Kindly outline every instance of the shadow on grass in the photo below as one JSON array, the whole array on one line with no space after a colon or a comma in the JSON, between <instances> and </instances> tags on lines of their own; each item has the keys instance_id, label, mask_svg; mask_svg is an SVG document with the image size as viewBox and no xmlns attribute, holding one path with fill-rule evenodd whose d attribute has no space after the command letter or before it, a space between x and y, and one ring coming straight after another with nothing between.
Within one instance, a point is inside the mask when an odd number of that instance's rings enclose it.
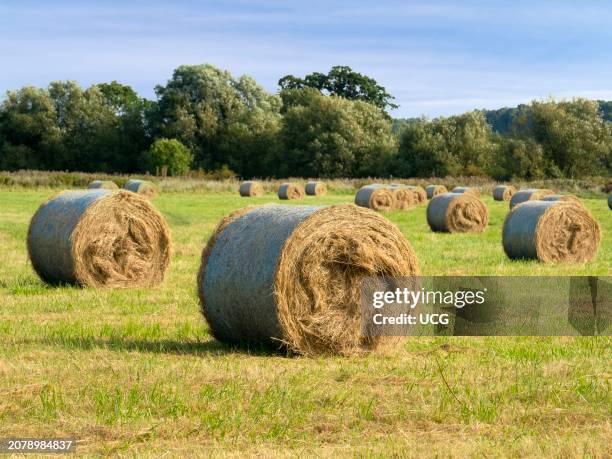
<instances>
[{"instance_id":1,"label":"shadow on grass","mask_svg":"<svg viewBox=\"0 0 612 459\"><path fill-rule=\"evenodd\" d=\"M60 338L46 338L39 340L32 340L22 341L22 344L32 344L52 346L61 346L69 349L86 351L100 349L122 352L133 352L174 355L215 356L234 354L257 356L289 356L289 353L264 345L242 344L238 343L232 344L226 344L215 340L203 341L179 341L170 339L154 340L143 340L124 338L112 338L106 339L92 338L62 337Z\"/></svg>"}]
</instances>

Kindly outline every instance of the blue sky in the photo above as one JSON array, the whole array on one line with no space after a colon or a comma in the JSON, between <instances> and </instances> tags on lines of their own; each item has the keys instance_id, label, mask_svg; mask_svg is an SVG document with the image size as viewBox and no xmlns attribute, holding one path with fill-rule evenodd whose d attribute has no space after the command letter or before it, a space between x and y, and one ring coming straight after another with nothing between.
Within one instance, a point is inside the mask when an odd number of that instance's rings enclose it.
<instances>
[{"instance_id":1,"label":"blue sky","mask_svg":"<svg viewBox=\"0 0 612 459\"><path fill-rule=\"evenodd\" d=\"M154 98L154 85L165 82L179 64L210 63L237 74L248 73L270 91L276 91L278 78L290 73L300 77L312 71L327 71L332 65L347 65L376 79L394 95L401 106L393 116L448 115L476 108L495 108L550 96L559 98L577 96L612 100L612 2L608 1L373 1L259 1L253 0L197 1L5 1L0 2L0 92L26 85L46 86L50 80L72 79L85 86L114 79L134 87L142 96Z\"/></svg>"}]
</instances>

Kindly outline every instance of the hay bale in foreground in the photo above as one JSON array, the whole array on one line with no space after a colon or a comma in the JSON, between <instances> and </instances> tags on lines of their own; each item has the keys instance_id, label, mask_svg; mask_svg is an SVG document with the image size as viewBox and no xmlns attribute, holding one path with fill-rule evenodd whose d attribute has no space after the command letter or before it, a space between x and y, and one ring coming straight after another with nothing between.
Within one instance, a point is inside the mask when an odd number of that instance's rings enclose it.
<instances>
[{"instance_id":1,"label":"hay bale in foreground","mask_svg":"<svg viewBox=\"0 0 612 459\"><path fill-rule=\"evenodd\" d=\"M320 181L311 181L306 184L305 189L305 194L312 196L324 196L327 192L327 188L325 183Z\"/></svg>"},{"instance_id":2,"label":"hay bale in foreground","mask_svg":"<svg viewBox=\"0 0 612 459\"><path fill-rule=\"evenodd\" d=\"M423 204L427 202L427 193L425 189L419 186L407 185L407 188L411 190L413 193L415 197L415 203L418 204Z\"/></svg>"},{"instance_id":3,"label":"hay bale in foreground","mask_svg":"<svg viewBox=\"0 0 612 459\"><path fill-rule=\"evenodd\" d=\"M233 343L260 343L306 355L327 354L352 354L376 349L399 341L398 337L361 337L361 280L367 276L407 276L419 274L418 260L410 245L395 225L372 211L351 205L341 205L328 207L267 205L242 209L224 218L214 232L203 252L198 281L201 310L214 336L221 341Z\"/></svg>"},{"instance_id":4,"label":"hay bale in foreground","mask_svg":"<svg viewBox=\"0 0 612 459\"><path fill-rule=\"evenodd\" d=\"M359 206L368 208L377 211L391 211L397 207L393 191L384 185L376 184L363 186L361 189L359 189L355 196L355 204Z\"/></svg>"},{"instance_id":5,"label":"hay bale in foreground","mask_svg":"<svg viewBox=\"0 0 612 459\"><path fill-rule=\"evenodd\" d=\"M425 188L428 200L429 199L431 199L439 194L445 193L449 191L447 189L445 186L441 185L432 185L434 184L430 185Z\"/></svg>"},{"instance_id":6,"label":"hay bale in foreground","mask_svg":"<svg viewBox=\"0 0 612 459\"><path fill-rule=\"evenodd\" d=\"M517 191L515 187L511 186L500 185L495 188L493 192L493 196L494 200L499 201L509 201L516 192Z\"/></svg>"},{"instance_id":7,"label":"hay bale in foreground","mask_svg":"<svg viewBox=\"0 0 612 459\"><path fill-rule=\"evenodd\" d=\"M305 193L304 189L301 185L292 183L284 183L279 186L278 195L279 199L286 200L295 200L304 198Z\"/></svg>"},{"instance_id":8,"label":"hay bale in foreground","mask_svg":"<svg viewBox=\"0 0 612 459\"><path fill-rule=\"evenodd\" d=\"M158 193L156 186L152 183L148 181L136 179L129 179L125 184L123 188L127 190L140 195L149 199L152 199L156 197Z\"/></svg>"},{"instance_id":9,"label":"hay bale in foreground","mask_svg":"<svg viewBox=\"0 0 612 459\"><path fill-rule=\"evenodd\" d=\"M390 184L388 188L390 189L393 194L396 209L405 210L409 209L415 205L416 201L416 197L413 191L408 187L404 185L398 184Z\"/></svg>"},{"instance_id":10,"label":"hay bale in foreground","mask_svg":"<svg viewBox=\"0 0 612 459\"><path fill-rule=\"evenodd\" d=\"M488 209L482 200L478 197L468 192L460 193L454 193L450 192L441 194L434 197L429 203L427 210L427 220L432 231L439 232L463 233L472 232L479 233L484 231L488 223Z\"/></svg>"},{"instance_id":11,"label":"hay bale in foreground","mask_svg":"<svg viewBox=\"0 0 612 459\"><path fill-rule=\"evenodd\" d=\"M539 200L546 196L554 194L553 190L543 189L523 189L516 192L512 197L509 205L511 210L517 205L524 202L534 200Z\"/></svg>"},{"instance_id":12,"label":"hay bale in foreground","mask_svg":"<svg viewBox=\"0 0 612 459\"><path fill-rule=\"evenodd\" d=\"M255 197L264 195L264 190L263 186L260 182L252 181L246 181L241 184L239 188L239 192L240 196L245 197Z\"/></svg>"},{"instance_id":13,"label":"hay bale in foreground","mask_svg":"<svg viewBox=\"0 0 612 459\"><path fill-rule=\"evenodd\" d=\"M83 286L104 287L119 287L152 286L162 282L170 260L171 252L170 232L166 222L150 203L141 197L126 191L113 192L109 190L65 191L56 195L40 206L30 223L27 241L29 256L35 270L44 281L54 284L65 283L75 283Z\"/></svg>"},{"instance_id":14,"label":"hay bale in foreground","mask_svg":"<svg viewBox=\"0 0 612 459\"><path fill-rule=\"evenodd\" d=\"M592 260L596 257L601 237L600 225L585 208L568 202L558 201L538 201L525 202L513 209L506 217L503 228L503 247L508 257L512 259L537 259L543 262L584 262Z\"/></svg>"},{"instance_id":15,"label":"hay bale in foreground","mask_svg":"<svg viewBox=\"0 0 612 459\"><path fill-rule=\"evenodd\" d=\"M457 186L450 191L453 193L468 193L473 195L477 197L480 197L480 192L478 188L473 187L469 187Z\"/></svg>"},{"instance_id":16,"label":"hay bale in foreground","mask_svg":"<svg viewBox=\"0 0 612 459\"><path fill-rule=\"evenodd\" d=\"M108 180L102 181L104 180L94 180L88 185L88 189L107 189L114 190L119 188L117 184L115 182Z\"/></svg>"}]
</instances>

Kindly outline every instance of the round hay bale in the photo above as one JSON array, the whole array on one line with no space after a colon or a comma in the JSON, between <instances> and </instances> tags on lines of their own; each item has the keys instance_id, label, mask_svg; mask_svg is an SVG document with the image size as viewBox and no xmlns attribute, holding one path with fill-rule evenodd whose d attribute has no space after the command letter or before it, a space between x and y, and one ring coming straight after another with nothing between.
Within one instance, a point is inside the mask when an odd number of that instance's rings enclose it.
<instances>
[{"instance_id":1,"label":"round hay bale","mask_svg":"<svg viewBox=\"0 0 612 459\"><path fill-rule=\"evenodd\" d=\"M438 194L431 200L427 208L427 220L432 231L439 232L463 233L470 232L479 233L484 231L488 223L488 209L482 200L478 197L470 193L451 193Z\"/></svg>"},{"instance_id":2,"label":"round hay bale","mask_svg":"<svg viewBox=\"0 0 612 459\"><path fill-rule=\"evenodd\" d=\"M493 196L494 200L499 201L509 201L516 192L516 188L513 186L500 185L495 188L493 192Z\"/></svg>"},{"instance_id":3,"label":"round hay bale","mask_svg":"<svg viewBox=\"0 0 612 459\"><path fill-rule=\"evenodd\" d=\"M548 195L541 198L540 200L548 202L553 202L560 201L573 203L578 205L582 205L582 203L575 195L571 195L551 194L553 195Z\"/></svg>"},{"instance_id":4,"label":"round hay bale","mask_svg":"<svg viewBox=\"0 0 612 459\"><path fill-rule=\"evenodd\" d=\"M278 195L279 199L286 200L295 200L304 198L305 193L304 189L301 185L292 183L284 183L279 186Z\"/></svg>"},{"instance_id":5,"label":"round hay bale","mask_svg":"<svg viewBox=\"0 0 612 459\"><path fill-rule=\"evenodd\" d=\"M534 200L539 200L546 196L554 194L553 190L543 189L523 189L516 192L512 197L510 201L510 209L512 209L517 205L524 202Z\"/></svg>"},{"instance_id":6,"label":"round hay bale","mask_svg":"<svg viewBox=\"0 0 612 459\"><path fill-rule=\"evenodd\" d=\"M245 197L252 197L261 196L264 194L264 190L263 186L260 182L252 181L246 181L241 184L239 188L239 192L240 196Z\"/></svg>"},{"instance_id":7,"label":"round hay bale","mask_svg":"<svg viewBox=\"0 0 612 459\"><path fill-rule=\"evenodd\" d=\"M508 257L512 259L537 259L543 262L584 262L592 260L596 257L601 237L601 231L598 223L584 207L561 201L538 201L525 202L515 207L506 217L503 228L503 247Z\"/></svg>"},{"instance_id":8,"label":"round hay bale","mask_svg":"<svg viewBox=\"0 0 612 459\"><path fill-rule=\"evenodd\" d=\"M454 188L453 188L451 192L454 193L469 193L475 196L480 197L480 192L477 188L473 187L465 187L459 186Z\"/></svg>"},{"instance_id":9,"label":"round hay bale","mask_svg":"<svg viewBox=\"0 0 612 459\"><path fill-rule=\"evenodd\" d=\"M30 223L27 241L29 257L35 270L44 281L54 284L71 283L95 287L119 287L152 286L162 282L170 260L171 252L171 238L167 223L149 202L133 192L101 190L65 191L56 195L40 206Z\"/></svg>"},{"instance_id":10,"label":"round hay bale","mask_svg":"<svg viewBox=\"0 0 612 459\"><path fill-rule=\"evenodd\" d=\"M129 179L125 184L123 188L127 190L140 195L149 199L154 199L157 195L158 191L155 185L148 181L136 179Z\"/></svg>"},{"instance_id":11,"label":"round hay bale","mask_svg":"<svg viewBox=\"0 0 612 459\"><path fill-rule=\"evenodd\" d=\"M104 180L94 180L88 185L88 189L107 189L114 190L119 188L117 184L115 182L108 180L102 181Z\"/></svg>"},{"instance_id":12,"label":"round hay bale","mask_svg":"<svg viewBox=\"0 0 612 459\"><path fill-rule=\"evenodd\" d=\"M305 189L305 194L312 196L324 196L327 192L327 188L325 182L315 181L311 181L306 184Z\"/></svg>"},{"instance_id":13,"label":"round hay bale","mask_svg":"<svg viewBox=\"0 0 612 459\"><path fill-rule=\"evenodd\" d=\"M434 184L430 185L425 188L428 200L429 199L431 199L439 194L445 193L448 192L447 188L442 185L432 185Z\"/></svg>"},{"instance_id":14,"label":"round hay bale","mask_svg":"<svg viewBox=\"0 0 612 459\"><path fill-rule=\"evenodd\" d=\"M403 185L397 184L391 184L388 188L392 191L395 203L395 209L406 210L412 207L415 203L415 195L411 189Z\"/></svg>"},{"instance_id":15,"label":"round hay bale","mask_svg":"<svg viewBox=\"0 0 612 459\"><path fill-rule=\"evenodd\" d=\"M341 205L328 207L267 205L242 209L224 218L213 234L203 252L198 281L201 310L215 338L228 343L261 343L305 355L328 354L353 354L376 349L399 341L398 337L361 337L361 283L365 276L410 276L419 274L418 260L410 245L395 225L372 211L351 205Z\"/></svg>"},{"instance_id":16,"label":"round hay bale","mask_svg":"<svg viewBox=\"0 0 612 459\"><path fill-rule=\"evenodd\" d=\"M362 187L356 194L355 199L355 204L359 206L368 208L377 211L389 211L394 210L397 206L394 194L392 190L380 184L374 184Z\"/></svg>"},{"instance_id":17,"label":"round hay bale","mask_svg":"<svg viewBox=\"0 0 612 459\"><path fill-rule=\"evenodd\" d=\"M406 187L411 190L413 193L415 197L415 203L418 204L422 204L426 203L428 199L427 197L427 193L425 189L419 186L415 186L409 185Z\"/></svg>"}]
</instances>

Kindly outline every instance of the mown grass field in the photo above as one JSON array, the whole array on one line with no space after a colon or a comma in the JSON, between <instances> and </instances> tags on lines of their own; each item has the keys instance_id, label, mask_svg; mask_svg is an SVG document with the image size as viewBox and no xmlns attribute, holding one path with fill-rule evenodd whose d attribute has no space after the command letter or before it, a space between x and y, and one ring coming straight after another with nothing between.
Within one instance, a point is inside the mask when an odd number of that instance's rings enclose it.
<instances>
[{"instance_id":1,"label":"mown grass field","mask_svg":"<svg viewBox=\"0 0 612 459\"><path fill-rule=\"evenodd\" d=\"M36 209L53 191L47 190L0 190L0 436L76 436L78 454L160 457L236 456L378 456L507 457L511 456L610 457L612 440L610 383L611 339L606 337L509 338L412 338L393 353L349 358L302 358L233 349L213 341L199 312L195 283L201 250L220 217L249 203L277 202L275 195L249 200L230 193L165 193L154 202L172 226L175 254L166 282L154 290L96 290L71 287L48 288L37 279L27 260L25 243L28 221ZM603 198L584 201L602 226L603 238L597 261L587 264L556 266L507 260L501 246L501 226L509 205L484 197L490 211L490 226L483 235L432 234L426 224L424 207L388 214L411 242L419 258L423 274L610 275L612 254L612 214ZM340 194L306 199L300 203L328 204L352 201L352 194Z\"/></svg>"}]
</instances>

